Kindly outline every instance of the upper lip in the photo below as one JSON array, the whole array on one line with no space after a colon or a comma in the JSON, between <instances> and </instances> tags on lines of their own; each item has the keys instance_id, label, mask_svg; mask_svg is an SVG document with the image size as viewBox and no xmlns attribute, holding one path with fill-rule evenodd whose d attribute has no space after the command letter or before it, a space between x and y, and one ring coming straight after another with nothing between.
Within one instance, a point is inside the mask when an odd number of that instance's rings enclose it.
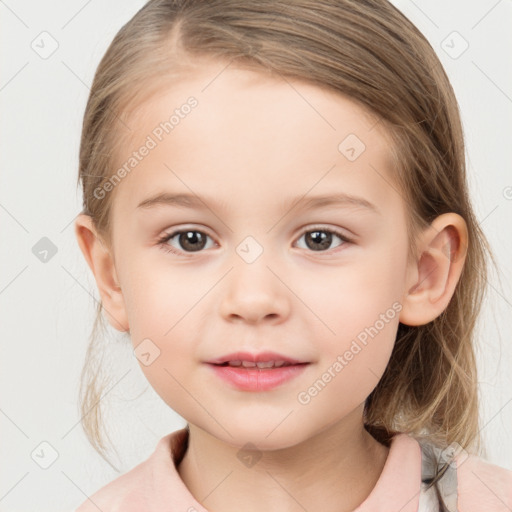
<instances>
[{"instance_id":1,"label":"upper lip","mask_svg":"<svg viewBox=\"0 0 512 512\"><path fill-rule=\"evenodd\" d=\"M291 364L302 364L307 362L305 361L301 361L278 353L266 351L257 354L253 354L246 352L237 352L229 354L207 361L210 364L222 364L230 361L234 361L238 360L243 361L258 362L281 361Z\"/></svg>"}]
</instances>

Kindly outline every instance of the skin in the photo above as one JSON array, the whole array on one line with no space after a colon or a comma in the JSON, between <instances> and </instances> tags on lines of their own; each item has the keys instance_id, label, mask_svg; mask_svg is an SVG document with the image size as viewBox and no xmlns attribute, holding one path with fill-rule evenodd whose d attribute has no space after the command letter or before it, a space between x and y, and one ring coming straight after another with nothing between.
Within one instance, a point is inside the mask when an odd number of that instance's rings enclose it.
<instances>
[{"instance_id":1,"label":"skin","mask_svg":"<svg viewBox=\"0 0 512 512\"><path fill-rule=\"evenodd\" d=\"M464 220L453 212L438 217L420 236L417 253L408 263L406 223L409 208L393 182L389 143L381 123L375 125L375 119L350 99L310 84L265 76L251 70L210 62L140 105L127 122L134 134L119 162L125 161L155 127L192 95L200 102L118 185L114 192L112 245L102 241L88 216L79 215L74 226L79 245L95 277L110 324L119 331L129 331L135 349L147 337L161 353L149 366L139 363L147 379L164 401L190 423L190 445L178 470L188 489L207 509L218 512L323 510L327 512L353 511L370 494L383 469L389 451L363 429L363 404L386 369L400 322L420 326L436 318L448 305L464 264L468 233ZM300 376L268 392L236 391L215 375L203 362L238 350L257 352L272 350L310 363ZM365 327L371 326L396 302L402 309L308 404L300 404L297 397L319 379ZM337 205L308 210L283 206L288 199L338 192L361 196L375 205L379 213L360 207ZM136 205L148 197L160 191L198 194L209 208L204 210L164 205L143 210ZM179 235L166 242L182 255L165 252L156 239L177 229L196 230L209 237L197 252L180 242ZM354 162L349 161L337 148L348 134L355 134L367 147ZM252 263L245 262L235 250L248 235L255 239L264 252ZM330 245L317 251L318 239L305 243L314 230L337 229L353 242L345 242L333 234ZM249 468L236 455L249 442L255 445L261 458Z\"/></svg>"}]
</instances>

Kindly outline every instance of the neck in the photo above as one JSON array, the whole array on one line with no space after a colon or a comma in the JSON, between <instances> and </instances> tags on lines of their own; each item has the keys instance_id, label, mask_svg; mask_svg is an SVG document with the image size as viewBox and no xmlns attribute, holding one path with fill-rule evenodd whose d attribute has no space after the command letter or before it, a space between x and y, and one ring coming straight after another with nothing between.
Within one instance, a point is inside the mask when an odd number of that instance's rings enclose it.
<instances>
[{"instance_id":1,"label":"neck","mask_svg":"<svg viewBox=\"0 0 512 512\"><path fill-rule=\"evenodd\" d=\"M281 449L259 452L243 452L254 456L240 460L239 454L241 447L229 445L191 423L188 448L178 468L179 475L196 500L211 512L258 511L303 512L307 510L322 510L326 512L351 512L366 499L375 485L383 469L389 449L377 441L364 429L361 412L359 407L351 416L316 433L299 444Z\"/></svg>"}]
</instances>

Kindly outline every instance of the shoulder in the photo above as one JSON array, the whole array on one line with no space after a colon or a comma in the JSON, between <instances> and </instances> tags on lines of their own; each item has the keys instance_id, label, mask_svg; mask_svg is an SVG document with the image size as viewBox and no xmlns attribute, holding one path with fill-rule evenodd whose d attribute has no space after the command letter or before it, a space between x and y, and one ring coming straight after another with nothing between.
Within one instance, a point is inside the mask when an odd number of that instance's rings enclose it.
<instances>
[{"instance_id":1,"label":"shoulder","mask_svg":"<svg viewBox=\"0 0 512 512\"><path fill-rule=\"evenodd\" d=\"M86 499L74 512L98 512L98 510L106 512L116 512L121 511L126 512L138 510L144 510L144 495L141 491L145 484L148 461L144 461L126 473L120 476L95 492Z\"/></svg>"},{"instance_id":2,"label":"shoulder","mask_svg":"<svg viewBox=\"0 0 512 512\"><path fill-rule=\"evenodd\" d=\"M155 474L160 472L161 458L168 445L171 434L161 439L153 453L145 460L90 495L74 512L98 512L98 510L105 512L138 512L151 509L150 502L153 492Z\"/></svg>"},{"instance_id":3,"label":"shoulder","mask_svg":"<svg viewBox=\"0 0 512 512\"><path fill-rule=\"evenodd\" d=\"M512 471L493 464L475 455L461 454L456 458L459 508L460 512L479 512L483 510L487 512L503 512L512 510Z\"/></svg>"}]
</instances>

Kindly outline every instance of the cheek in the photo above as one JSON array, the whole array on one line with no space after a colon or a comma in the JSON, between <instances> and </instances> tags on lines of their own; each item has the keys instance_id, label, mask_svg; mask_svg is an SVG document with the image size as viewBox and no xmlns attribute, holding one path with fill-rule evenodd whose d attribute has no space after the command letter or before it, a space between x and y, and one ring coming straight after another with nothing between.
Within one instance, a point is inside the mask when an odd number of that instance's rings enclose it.
<instances>
[{"instance_id":1,"label":"cheek","mask_svg":"<svg viewBox=\"0 0 512 512\"><path fill-rule=\"evenodd\" d=\"M200 396L201 388L196 386L196 382L188 378L197 365L195 331L198 309L193 306L198 304L208 289L204 281L201 289L196 288L189 282L180 282L176 272L166 274L165 269L154 268L132 277L127 302L127 306L132 344L141 369L149 383L163 401L179 414L190 417L192 407L190 396Z\"/></svg>"},{"instance_id":2,"label":"cheek","mask_svg":"<svg viewBox=\"0 0 512 512\"><path fill-rule=\"evenodd\" d=\"M319 358L316 373L309 383L309 388L301 389L303 399L300 403L315 403L315 407L323 408L326 415L333 414L333 404L337 404L335 409L337 417L347 413L358 405L363 403L376 386L384 373L389 361L395 343L401 305L398 301L392 302L391 297L383 296L373 293L371 287L340 301L338 307L327 321L335 334L327 332L323 326L319 326L313 334L317 341L317 351Z\"/></svg>"},{"instance_id":3,"label":"cheek","mask_svg":"<svg viewBox=\"0 0 512 512\"><path fill-rule=\"evenodd\" d=\"M404 277L403 267L406 263L398 251L389 250L372 253L368 252L336 269L331 269L302 274L304 299L314 314L312 325L317 333L326 339L331 338L335 343L337 339L344 340L357 336L366 327L373 325L384 314L389 321L394 319L397 310L401 309L400 301L403 295ZM398 317L394 321L398 326Z\"/></svg>"},{"instance_id":4,"label":"cheek","mask_svg":"<svg viewBox=\"0 0 512 512\"><path fill-rule=\"evenodd\" d=\"M325 386L331 390L324 394L326 406L330 399L336 400L336 393L346 396L350 395L356 401L362 402L377 384L386 368L394 346L402 305L403 267L406 263L401 251L391 246L379 251L369 251L345 266L318 279L306 278L309 285L308 299L321 321L314 320L311 335L316 340L320 362L318 371L321 385L324 379L334 384Z\"/></svg>"},{"instance_id":5,"label":"cheek","mask_svg":"<svg viewBox=\"0 0 512 512\"><path fill-rule=\"evenodd\" d=\"M134 338L134 344L140 337L151 337L162 338L186 313L198 300L198 295L205 293L206 284L202 292L188 279L188 275L185 271L165 265L165 258L160 259L156 264L143 259L131 256L129 261L124 262L122 285L123 295L131 333ZM149 250L156 251L157 247Z\"/></svg>"},{"instance_id":6,"label":"cheek","mask_svg":"<svg viewBox=\"0 0 512 512\"><path fill-rule=\"evenodd\" d=\"M127 270L127 279L123 288L132 344L136 351L144 351L146 345L149 352L158 354L151 366L142 368L148 378L158 386L159 381L166 381L168 387L170 377L169 372L186 371L185 368L194 363L196 330L199 320L198 315L203 305L202 300L211 285L208 279L175 267L171 269L164 264L156 265L138 264L135 259Z\"/></svg>"}]
</instances>

